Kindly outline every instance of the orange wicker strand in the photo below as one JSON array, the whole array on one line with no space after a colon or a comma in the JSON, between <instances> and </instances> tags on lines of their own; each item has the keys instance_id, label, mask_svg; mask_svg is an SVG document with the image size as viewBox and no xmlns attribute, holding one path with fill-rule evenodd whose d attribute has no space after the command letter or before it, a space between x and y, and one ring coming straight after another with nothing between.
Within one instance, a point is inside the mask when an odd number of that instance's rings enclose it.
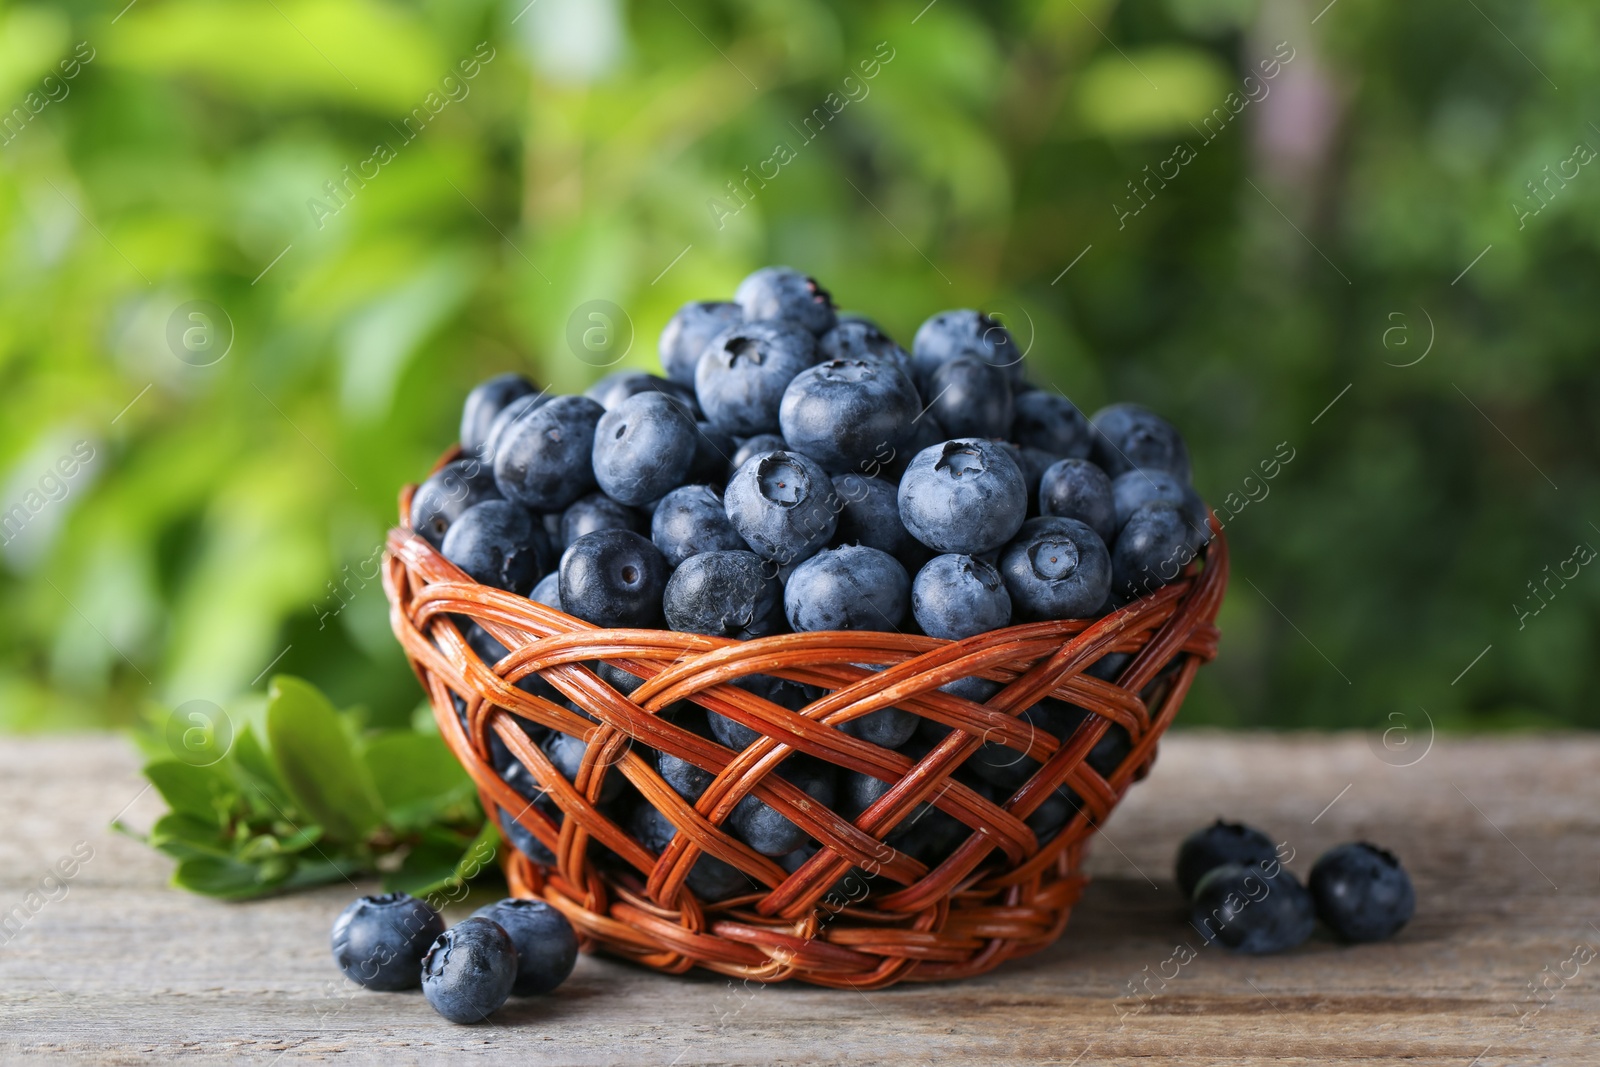
<instances>
[{"instance_id":1,"label":"orange wicker strand","mask_svg":"<svg viewBox=\"0 0 1600 1067\"><path fill-rule=\"evenodd\" d=\"M743 642L658 630L602 630L521 596L477 585L403 525L390 533L383 574L393 628L434 708L442 737L475 782L490 817L503 810L556 857L548 868L509 848L505 866L514 893L542 898L569 917L584 943L668 973L700 968L756 982L797 980L828 987L864 989L977 975L1057 940L1087 880L1078 872L1088 841L1132 783L1146 772L1201 663L1214 657L1219 636L1215 624L1229 574L1226 542L1213 519L1214 540L1177 581L1101 619L1023 624L956 642L896 633L844 632L785 634ZM883 780L890 789L852 821L820 805L774 770L797 751ZM792 874L732 836L722 824L740 800L753 794L804 829L821 847ZM953 728L918 761L843 733L837 726L889 706ZM951 775L984 742L1002 743L1041 764L1029 781L1005 800L990 800ZM975 831L933 868L887 844L889 832L925 803ZM600 786L618 774L680 830L658 857L607 814ZM658 713L688 700L756 730L762 736L740 753L691 732ZM698 899L684 881L702 853L734 866L760 888L714 904ZM517 722L518 718L583 738L589 745L575 781L567 781ZM675 755L716 775L700 800L691 804L666 784L635 744ZM1019 712L1050 695L1090 712L1074 734L1061 741L1017 718ZM823 697L794 712L730 683L760 673L822 689ZM491 731L537 782L559 821L506 784L489 761ZM1062 785L1082 799L1079 809L1051 839L1041 843L1025 819ZM1112 723L1127 731L1133 748L1105 778L1084 761ZM458 629L458 618L471 618L509 650L497 664L479 660ZM947 683L976 675L1002 686L984 705L939 690ZM1081 673L1112 651L1134 656L1115 684ZM854 867L877 876L870 897L842 899L836 884ZM515 687L535 674L591 717ZM603 661L644 680L626 696L594 672ZM402 525L415 487L400 493Z\"/></svg>"}]
</instances>

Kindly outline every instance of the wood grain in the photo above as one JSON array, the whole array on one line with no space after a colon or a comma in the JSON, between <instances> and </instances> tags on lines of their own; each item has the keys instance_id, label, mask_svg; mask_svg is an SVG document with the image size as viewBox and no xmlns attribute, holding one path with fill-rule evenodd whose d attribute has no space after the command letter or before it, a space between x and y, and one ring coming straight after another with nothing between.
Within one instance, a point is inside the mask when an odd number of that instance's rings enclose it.
<instances>
[{"instance_id":1,"label":"wood grain","mask_svg":"<svg viewBox=\"0 0 1600 1067\"><path fill-rule=\"evenodd\" d=\"M1389 766L1362 736L1277 736L1186 733L1168 738L1150 779L1136 787L1092 847L1091 885L1057 946L967 983L901 986L868 994L790 986L745 988L719 978L669 978L590 956L554 997L511 1003L488 1026L454 1027L436 1016L419 994L368 994L341 980L325 947L328 924L360 887L343 886L255 904L218 904L166 887L170 861L107 829L115 814L145 826L161 812L125 742L101 737L7 740L0 748L0 913L22 904L79 841L94 855L9 939L0 931L0 1061L62 1058L86 1063L273 1061L430 1062L444 1056L570 1064L1258 1063L1566 1064L1600 1062L1600 960L1562 967L1580 943L1600 951L1600 737L1443 738L1413 767ZM1417 917L1393 943L1350 947L1319 937L1283 957L1239 958L1199 945L1185 925L1170 871L1174 848L1188 830L1219 814L1254 822L1297 851L1290 868L1303 876L1322 849L1361 837L1393 847L1414 875L1420 900ZM1185 940L1199 951L1186 965L1163 964ZM1543 1006L1528 997L1543 977Z\"/></svg>"}]
</instances>

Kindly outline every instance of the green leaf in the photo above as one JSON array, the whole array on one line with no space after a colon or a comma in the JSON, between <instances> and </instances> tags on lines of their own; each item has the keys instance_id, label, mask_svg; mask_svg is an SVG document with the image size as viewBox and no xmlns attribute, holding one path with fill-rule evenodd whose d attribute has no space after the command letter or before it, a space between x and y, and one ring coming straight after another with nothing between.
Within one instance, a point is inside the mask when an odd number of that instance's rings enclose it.
<instances>
[{"instance_id":1,"label":"green leaf","mask_svg":"<svg viewBox=\"0 0 1600 1067\"><path fill-rule=\"evenodd\" d=\"M322 693L308 683L290 676L277 676L270 685L267 715L268 738L273 756L289 794L310 819L320 824L331 839L346 842L360 842L377 826L381 818L377 796L366 767L357 756L337 712Z\"/></svg>"},{"instance_id":2,"label":"green leaf","mask_svg":"<svg viewBox=\"0 0 1600 1067\"><path fill-rule=\"evenodd\" d=\"M231 755L239 776L243 781L280 804L288 804L289 797L277 770L252 725L247 723L241 727L236 735Z\"/></svg>"},{"instance_id":3,"label":"green leaf","mask_svg":"<svg viewBox=\"0 0 1600 1067\"><path fill-rule=\"evenodd\" d=\"M143 772L173 811L187 814L216 826L221 824L220 814L234 790L224 775L213 766L200 767L169 759L147 763Z\"/></svg>"},{"instance_id":4,"label":"green leaf","mask_svg":"<svg viewBox=\"0 0 1600 1067\"><path fill-rule=\"evenodd\" d=\"M157 820L150 830L147 840L148 844L180 860L199 856L230 857L232 853L218 823L198 818L188 813L173 812Z\"/></svg>"},{"instance_id":5,"label":"green leaf","mask_svg":"<svg viewBox=\"0 0 1600 1067\"><path fill-rule=\"evenodd\" d=\"M234 859L209 856L198 856L180 861L173 875L173 884L201 894L227 899L245 899L272 892L284 883L292 871L287 869L273 869L240 862Z\"/></svg>"},{"instance_id":6,"label":"green leaf","mask_svg":"<svg viewBox=\"0 0 1600 1067\"><path fill-rule=\"evenodd\" d=\"M406 892L421 898L447 887L465 884L480 876L493 870L499 840L495 826L486 820L474 838L464 843L461 837L436 828L424 832L423 840L408 853L398 871L384 877L385 891Z\"/></svg>"},{"instance_id":7,"label":"green leaf","mask_svg":"<svg viewBox=\"0 0 1600 1067\"><path fill-rule=\"evenodd\" d=\"M409 829L430 823L450 809L470 803L475 791L472 781L439 737L397 731L381 734L366 745L365 761L388 815L388 821L398 829Z\"/></svg>"}]
</instances>

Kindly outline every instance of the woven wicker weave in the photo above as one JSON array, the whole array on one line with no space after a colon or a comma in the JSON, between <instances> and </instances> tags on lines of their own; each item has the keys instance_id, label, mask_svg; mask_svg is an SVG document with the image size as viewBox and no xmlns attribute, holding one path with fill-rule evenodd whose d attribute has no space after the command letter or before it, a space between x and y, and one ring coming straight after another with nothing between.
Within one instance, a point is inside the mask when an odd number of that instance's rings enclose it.
<instances>
[{"instance_id":1,"label":"woven wicker weave","mask_svg":"<svg viewBox=\"0 0 1600 1067\"><path fill-rule=\"evenodd\" d=\"M515 894L544 898L568 917L584 941L662 971L683 972L695 966L759 982L787 980L861 989L979 974L1012 957L1045 948L1059 936L1086 880L1078 871L1087 841L1135 779L1144 775L1201 662L1214 657L1218 636L1214 623L1228 577L1226 545L1220 533L1178 581L1101 619L1022 624L957 642L894 633L828 632L782 635L742 642L660 630L602 630L521 596L476 584L404 526L414 486L404 489L383 572L393 628L431 700L444 739L476 783L487 812L505 809L555 854L556 866L543 868L512 848L505 867ZM820 805L772 770L795 750L897 784L853 822ZM792 875L721 828L725 816L750 792L806 830L822 848ZM832 727L891 705L955 728L918 763ZM882 842L889 830L924 800L976 830L933 870ZM596 803L606 768L620 774L680 830L660 856L648 852ZM951 775L983 741L999 741L1043 763L1024 787L998 805ZM683 729L656 712L687 699L758 730L762 738L740 753ZM765 891L705 904L683 884L702 851L740 869ZM514 715L583 738L590 746L575 782L566 781L516 723ZM522 762L564 816L559 826L500 779L488 759L490 730ZM634 741L719 773L703 797L692 806L666 784ZM1050 694L1092 712L1064 743L1013 716ZM795 712L728 684L758 673L819 687L826 695ZM1063 783L1082 799L1081 809L1042 847L1023 819ZM1107 778L1084 759L1112 722L1128 730L1133 750ZM483 663L467 644L452 616L473 618L510 651L499 663ZM987 704L976 704L936 689L970 675L1005 684ZM852 866L877 874L873 894L858 903L831 890ZM597 722L514 686L535 671ZM1136 654L1115 685L1080 672L1111 651ZM590 669L600 660L647 680L626 697ZM466 702L459 718L451 693Z\"/></svg>"}]
</instances>

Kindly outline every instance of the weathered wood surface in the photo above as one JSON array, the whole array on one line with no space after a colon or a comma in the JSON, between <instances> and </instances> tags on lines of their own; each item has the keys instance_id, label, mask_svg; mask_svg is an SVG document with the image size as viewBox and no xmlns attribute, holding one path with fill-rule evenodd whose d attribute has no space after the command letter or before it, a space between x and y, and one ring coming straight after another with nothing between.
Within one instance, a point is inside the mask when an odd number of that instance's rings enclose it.
<instances>
[{"instance_id":1,"label":"weathered wood surface","mask_svg":"<svg viewBox=\"0 0 1600 1067\"><path fill-rule=\"evenodd\" d=\"M1414 766L1391 766L1361 737L1186 734L1170 737L1149 780L1136 786L1093 850L1093 882L1058 946L980 979L954 985L906 985L868 995L791 986L743 990L718 977L670 978L591 956L554 997L512 1003L487 1026L455 1027L436 1017L419 994L367 994L340 980L326 948L328 924L355 892L349 885L251 905L213 903L167 887L168 861L106 828L125 805L129 823L146 826L161 810L122 741L100 737L0 741L0 911L20 903L79 841L94 854L8 943L0 931L0 1062L56 1057L96 1063L236 1061L432 1062L445 1055L562 1064L849 1064L1395 1062L1455 1065L1600 1063L1600 961L1574 949L1600 950L1600 737L1442 739ZM1418 916L1394 943L1349 948L1319 937L1284 957L1238 958L1204 946L1187 965L1164 964L1189 933L1169 873L1175 847L1186 831L1218 814L1253 821L1297 850L1290 868L1303 876L1322 849L1361 836L1393 847L1412 870L1420 898ZM1136 999L1129 983L1149 978Z\"/></svg>"}]
</instances>

